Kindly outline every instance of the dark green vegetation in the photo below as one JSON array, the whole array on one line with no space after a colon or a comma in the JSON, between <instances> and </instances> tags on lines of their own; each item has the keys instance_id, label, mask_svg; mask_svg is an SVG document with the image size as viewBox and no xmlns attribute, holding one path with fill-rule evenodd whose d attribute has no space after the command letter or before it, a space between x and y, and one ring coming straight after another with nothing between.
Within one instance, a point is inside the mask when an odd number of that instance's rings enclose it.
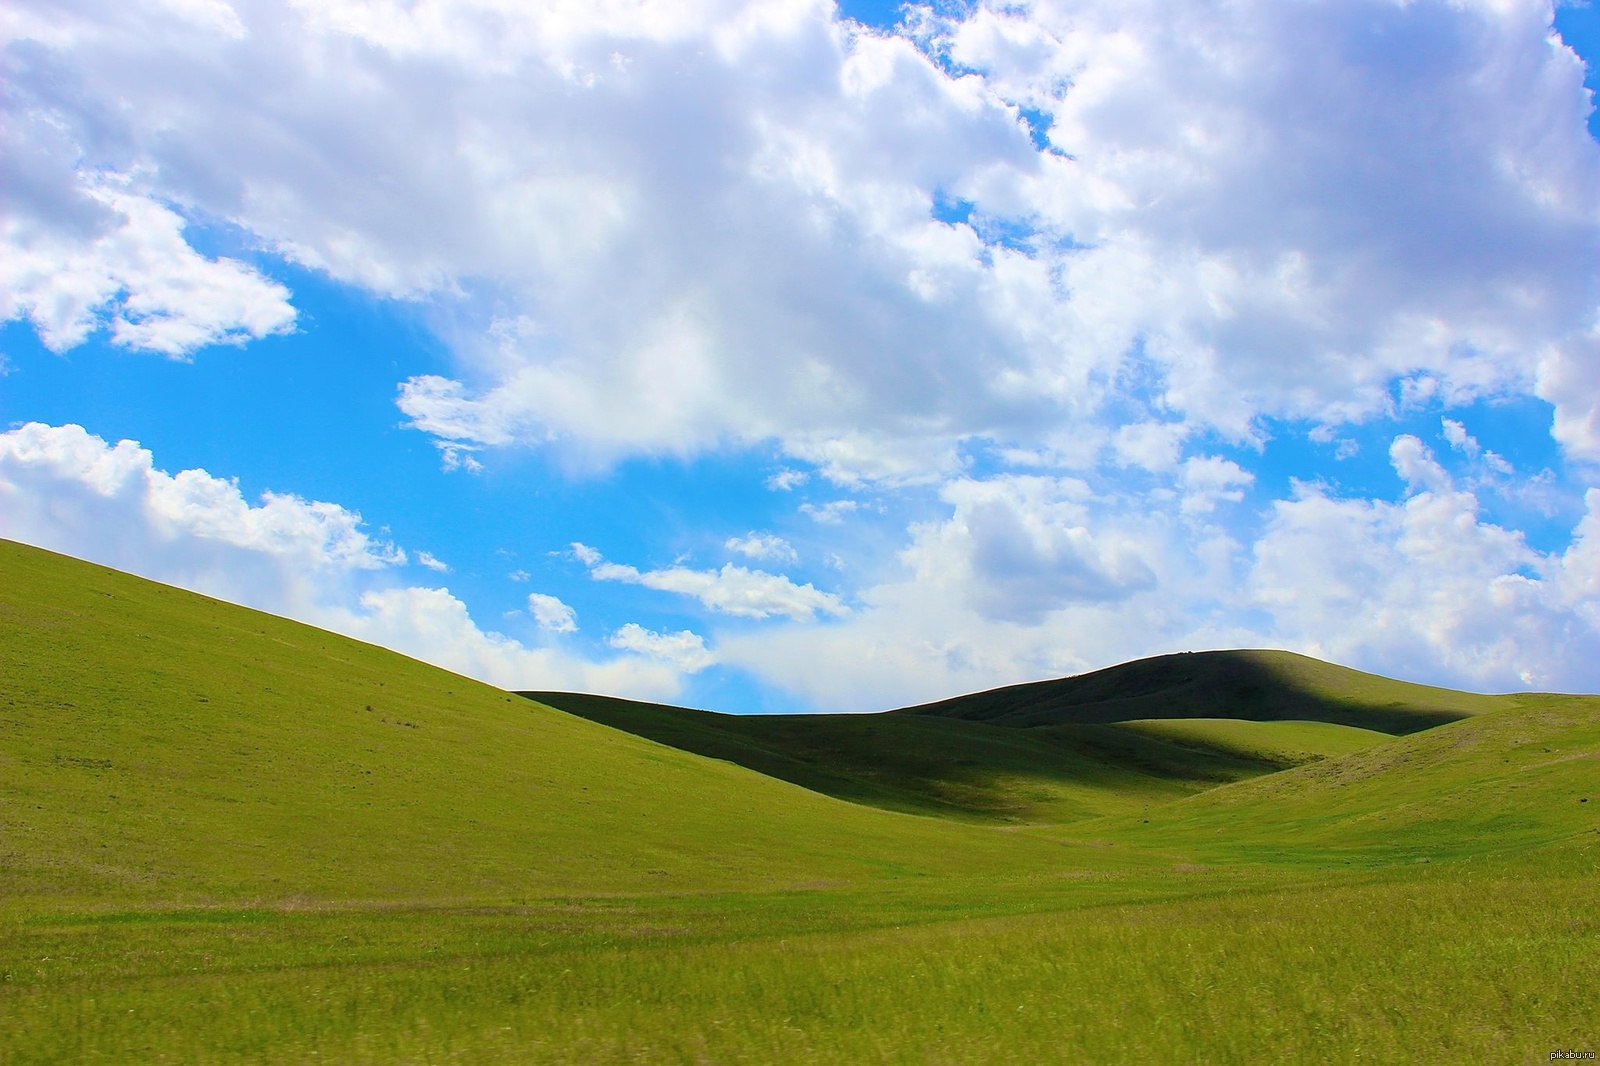
<instances>
[{"instance_id":1,"label":"dark green vegetation","mask_svg":"<svg viewBox=\"0 0 1600 1066\"><path fill-rule=\"evenodd\" d=\"M1058 823L1146 808L1225 783L1354 750L1390 738L1371 731L1316 722L1221 722L1066 724L1021 729L979 721L909 714L739 716L577 693L531 692L523 694L564 711L679 749L734 763L832 796L893 810L979 821Z\"/></svg>"},{"instance_id":2,"label":"dark green vegetation","mask_svg":"<svg viewBox=\"0 0 1600 1066\"><path fill-rule=\"evenodd\" d=\"M907 712L829 721L747 720L596 699L571 716L354 641L0 541L0 1062L406 1062L1547 1061L1550 1051L1600 1043L1600 710L1594 697L1473 697L1356 678L1342 694L1332 667L1299 684L1338 706L1333 721L1408 734L1394 739L1311 722L1246 722L1248 706L1127 699L1132 720L1045 718L1032 727ZM1465 719L1420 731L1419 712Z\"/></svg>"},{"instance_id":3,"label":"dark green vegetation","mask_svg":"<svg viewBox=\"0 0 1600 1066\"><path fill-rule=\"evenodd\" d=\"M1251 650L1186 653L1144 659L1073 677L1011 686L904 709L896 714L943 717L1021 727L1157 719L1200 718L1313 721L1346 725L1397 735L1425 729L1514 705L1513 698L1472 694L1391 680L1284 651Z\"/></svg>"}]
</instances>

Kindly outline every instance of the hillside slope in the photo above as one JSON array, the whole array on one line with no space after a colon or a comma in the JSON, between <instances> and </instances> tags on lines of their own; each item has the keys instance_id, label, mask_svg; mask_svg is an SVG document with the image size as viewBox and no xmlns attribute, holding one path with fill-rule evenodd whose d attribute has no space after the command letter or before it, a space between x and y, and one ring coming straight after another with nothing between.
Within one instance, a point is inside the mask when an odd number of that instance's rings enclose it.
<instances>
[{"instance_id":1,"label":"hillside slope","mask_svg":"<svg viewBox=\"0 0 1600 1066\"><path fill-rule=\"evenodd\" d=\"M1068 725L1026 730L946 718L906 715L734 715L579 693L531 692L522 694L577 715L683 750L724 760L836 797L900 811L983 821L1062 823L1148 807L1216 786L1387 740L1382 734L1330 725L1244 722L1169 735L1147 725Z\"/></svg>"},{"instance_id":2,"label":"hillside slope","mask_svg":"<svg viewBox=\"0 0 1600 1066\"><path fill-rule=\"evenodd\" d=\"M1360 862L1432 861L1492 853L1519 853L1556 845L1600 843L1600 696L1534 694L1510 697L1505 708L1340 757L1224 787L1167 806L1143 819L1115 819L1083 831L1108 833L1134 846L1181 850L1196 860L1276 863L1326 863L1339 858Z\"/></svg>"},{"instance_id":3,"label":"hillside slope","mask_svg":"<svg viewBox=\"0 0 1600 1066\"><path fill-rule=\"evenodd\" d=\"M1138 660L1082 675L1005 687L897 710L894 714L945 717L1019 727L1183 718L1320 721L1401 736L1511 705L1509 697L1480 695L1392 680L1285 651L1238 650L1173 654Z\"/></svg>"},{"instance_id":4,"label":"hillside slope","mask_svg":"<svg viewBox=\"0 0 1600 1066\"><path fill-rule=\"evenodd\" d=\"M1007 869L1056 859L1060 846L1006 839L990 831L843 803L758 774L597 725L370 645L40 550L0 540L0 899L102 897L204 902L208 900L512 898L540 894L689 891L915 875L952 868Z\"/></svg>"}]
</instances>

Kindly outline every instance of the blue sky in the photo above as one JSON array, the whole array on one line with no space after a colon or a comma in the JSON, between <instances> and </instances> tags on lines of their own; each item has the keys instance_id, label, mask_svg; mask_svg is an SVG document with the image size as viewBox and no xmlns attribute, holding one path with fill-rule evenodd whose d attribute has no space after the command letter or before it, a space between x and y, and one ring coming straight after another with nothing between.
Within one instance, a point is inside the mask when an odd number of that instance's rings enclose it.
<instances>
[{"instance_id":1,"label":"blue sky","mask_svg":"<svg viewBox=\"0 0 1600 1066\"><path fill-rule=\"evenodd\" d=\"M587 688L737 711L870 710L1186 648L1274 645L1414 679L1488 689L1600 688L1600 147L1589 96L1600 36L1592 7L1372 2L1165 7L1128 2L915 6L775 0L657 6L467 2L398 7L352 0L309 7L199 0L62 11L22 2L6 43L5 220L0 286L0 533L350 633L512 688Z\"/></svg>"}]
</instances>

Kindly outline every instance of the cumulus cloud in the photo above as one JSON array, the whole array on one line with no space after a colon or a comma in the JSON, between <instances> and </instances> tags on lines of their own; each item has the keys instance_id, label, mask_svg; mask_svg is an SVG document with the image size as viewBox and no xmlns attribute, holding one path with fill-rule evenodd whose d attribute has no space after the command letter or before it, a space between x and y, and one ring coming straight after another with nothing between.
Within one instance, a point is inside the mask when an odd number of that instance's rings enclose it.
<instances>
[{"instance_id":1,"label":"cumulus cloud","mask_svg":"<svg viewBox=\"0 0 1600 1066\"><path fill-rule=\"evenodd\" d=\"M820 614L842 617L850 612L837 595L820 591L809 583L797 585L785 576L728 564L719 570L703 571L680 566L643 572L632 566L607 562L596 550L581 544L573 544L573 552L590 570L591 576L596 580L621 582L693 597L712 610L731 615L760 619L776 616L810 622Z\"/></svg>"},{"instance_id":2,"label":"cumulus cloud","mask_svg":"<svg viewBox=\"0 0 1600 1066\"><path fill-rule=\"evenodd\" d=\"M1122 465L1143 467L1158 472L1170 470L1177 464L1188 428L1181 423L1139 422L1122 426L1116 432L1112 445L1116 458Z\"/></svg>"},{"instance_id":3,"label":"cumulus cloud","mask_svg":"<svg viewBox=\"0 0 1600 1066\"><path fill-rule=\"evenodd\" d=\"M1148 400L1165 429L1117 439L1123 462L1175 464L1169 435L1203 429L1251 440L1263 414L1338 423L1382 412L1411 381L1446 399L1534 389L1556 406L1555 435L1574 454L1597 455L1595 352L1598 149L1587 133L1582 63L1552 40L1547 3L1394 4L1388 0L1168 5L1147 0L979 4L947 18L919 8L907 37L842 24L824 0L656 5L282 4L243 0L230 6L127 5L80 15L29 2L15 5L6 71L24 139L7 153L35 231L29 278L7 313L31 315L51 344L72 344L97 306L123 341L171 352L283 328L292 318L280 291L242 267L188 252L167 205L235 225L287 258L384 295L431 300L459 359L455 371L401 382L400 404L415 426L440 440L445 465L481 463L475 448L540 444L592 461L770 441L841 482L954 474L966 437L1033 446L1053 436L1076 437ZM161 271L134 269L93 242L132 227L122 244L161 249ZM116 203L89 203L77 174L122 174ZM160 287L165 277L186 277L183 301Z\"/></svg>"},{"instance_id":4,"label":"cumulus cloud","mask_svg":"<svg viewBox=\"0 0 1600 1066\"><path fill-rule=\"evenodd\" d=\"M295 560L307 570L373 571L406 562L405 552L393 545L371 539L362 529L361 516L338 505L284 494L264 493L259 504L247 502L236 483L195 469L172 475L155 467L152 454L131 440L111 445L76 425L53 426L33 422L0 435L0 494L5 500L0 526L7 537L37 543L46 538L59 550L136 572L151 558L168 558L178 567L186 553L198 552L197 565L210 568L227 549L242 549L261 557Z\"/></svg>"},{"instance_id":5,"label":"cumulus cloud","mask_svg":"<svg viewBox=\"0 0 1600 1066\"><path fill-rule=\"evenodd\" d=\"M448 573L452 569L449 565L426 551L419 551L415 553L416 561L421 565L435 572L442 573Z\"/></svg>"},{"instance_id":6,"label":"cumulus cloud","mask_svg":"<svg viewBox=\"0 0 1600 1066\"><path fill-rule=\"evenodd\" d=\"M1530 547L1521 533L1482 520L1476 496L1456 484L1417 437L1397 437L1390 458L1410 488L1404 502L1337 498L1305 485L1294 498L1276 502L1270 523L1255 547L1249 587L1254 601L1271 611L1279 637L1338 661L1357 661L1384 672L1406 675L1424 664L1443 676L1502 687L1592 687L1600 682L1600 630L1594 579L1582 569L1594 553L1593 532L1600 493L1588 492L1588 512L1565 553L1541 553Z\"/></svg>"},{"instance_id":7,"label":"cumulus cloud","mask_svg":"<svg viewBox=\"0 0 1600 1066\"><path fill-rule=\"evenodd\" d=\"M365 534L361 515L332 503L267 492L256 504L245 499L236 483L196 469L172 475L156 467L152 453L130 440L112 445L75 425L53 426L32 423L0 435L0 536L36 545L344 633L504 687L583 689L667 700L679 692L684 672L663 655L625 655L597 662L547 648L531 648L511 638L479 629L462 601L443 588L398 587L393 572L407 561L403 550Z\"/></svg>"},{"instance_id":8,"label":"cumulus cloud","mask_svg":"<svg viewBox=\"0 0 1600 1066\"><path fill-rule=\"evenodd\" d=\"M583 468L638 454L678 456L753 447L785 464L767 486L897 487L935 511L908 529L896 571L844 599L757 569L639 571L574 547L596 578L673 591L725 614L776 619L770 646L719 638L715 654L825 700L901 688L930 696L1182 646L1284 642L1382 669L1398 656L1441 681L1593 685L1593 508L1557 555L1482 517L1475 493L1512 475L1454 418L1442 432L1475 473L1457 480L1409 437L1390 450L1408 497L1349 499L1306 485L1253 520L1229 505L1261 489L1217 442L1264 442L1267 419L1303 420L1339 458L1356 454L1353 423L1486 396L1535 394L1553 406L1552 433L1568 460L1600 460L1600 165L1581 62L1553 36L1543 0L1228 2L1061 0L916 9L896 36L842 24L828 0L705 0L699 4L138 2L95 9L17 0L7 9L0 317L26 320L57 350L105 328L114 342L176 356L293 327L284 288L243 263L196 252L187 226L229 226L267 252L371 292L420 303L454 356L452 366L396 383L399 408L450 469L481 470L498 448L541 447ZM85 471L118 465L90 450L59 469L12 457L3 521L204 580L269 589L282 559L337 574L327 597L387 569L399 552L367 540L348 511L287 496L237 504L211 475L139 473L107 496ZM496 671L522 653L469 626L446 593L371 589L341 601L353 627L369 616ZM125 548L53 514L95 522L138 517ZM861 507L840 499L798 508L826 528ZM237 553L241 577L205 563L205 551ZM1495 604L1512 619L1498 638L1486 630ZM1136 473L1150 492L1107 485ZM1446 656L1446 638L1479 654ZM1002 467L973 473L974 453Z\"/></svg>"},{"instance_id":9,"label":"cumulus cloud","mask_svg":"<svg viewBox=\"0 0 1600 1066\"><path fill-rule=\"evenodd\" d=\"M1392 676L1481 690L1551 689L1594 692L1600 683L1600 489L1588 490L1585 513L1562 551L1539 551L1520 532L1486 519L1475 490L1453 478L1419 439L1402 434L1390 448L1390 460L1406 491L1402 500L1338 496L1326 487L1301 483L1287 498L1270 501L1264 523L1249 533L1190 506L1181 491L1185 470L1147 491L1098 492L1077 479L1009 476L956 481L945 491L946 517L912 525L900 572L858 592L859 609L828 627L781 626L755 634L726 634L718 641L718 657L831 710L871 710L1014 682L1079 672L1146 655L1199 648L1284 647Z\"/></svg>"},{"instance_id":10,"label":"cumulus cloud","mask_svg":"<svg viewBox=\"0 0 1600 1066\"><path fill-rule=\"evenodd\" d=\"M559 633L568 633L577 631L576 611L557 597L540 593L531 593L528 597L528 609L542 629Z\"/></svg>"},{"instance_id":11,"label":"cumulus cloud","mask_svg":"<svg viewBox=\"0 0 1600 1066\"><path fill-rule=\"evenodd\" d=\"M768 559L791 563L798 562L798 553L785 539L769 533L759 533L752 531L744 537L729 537L725 543L726 549L754 559Z\"/></svg>"},{"instance_id":12,"label":"cumulus cloud","mask_svg":"<svg viewBox=\"0 0 1600 1066\"><path fill-rule=\"evenodd\" d=\"M1547 349L1538 365L1536 393L1555 407L1552 434L1571 455L1591 463L1600 463L1600 323L1588 332L1568 339Z\"/></svg>"},{"instance_id":13,"label":"cumulus cloud","mask_svg":"<svg viewBox=\"0 0 1600 1066\"><path fill-rule=\"evenodd\" d=\"M84 181L80 177L77 188L63 194L80 198L89 232L58 228L27 214L26 187L7 197L7 208L0 222L0 321L28 318L47 347L58 352L74 347L100 328L108 329L114 345L181 358L209 344L239 344L293 328L297 316L286 288L234 259L209 259L192 250L183 237L184 220L167 206L124 190L125 181L108 178ZM6 146L9 155L26 152L13 131Z\"/></svg>"},{"instance_id":14,"label":"cumulus cloud","mask_svg":"<svg viewBox=\"0 0 1600 1066\"><path fill-rule=\"evenodd\" d=\"M623 694L642 699L670 699L680 691L683 672L668 660L627 655L604 661L590 661L549 648L531 648L503 634L480 629L461 600L442 588L408 587L363 591L357 604L318 611L306 620L507 689L556 689Z\"/></svg>"},{"instance_id":15,"label":"cumulus cloud","mask_svg":"<svg viewBox=\"0 0 1600 1066\"><path fill-rule=\"evenodd\" d=\"M1254 476L1232 461L1217 456L1191 457L1182 466L1180 481L1185 493L1181 509L1187 514L1209 513L1221 502L1240 502L1244 495L1244 489L1254 482Z\"/></svg>"},{"instance_id":16,"label":"cumulus cloud","mask_svg":"<svg viewBox=\"0 0 1600 1066\"><path fill-rule=\"evenodd\" d=\"M1475 436L1469 433L1463 423L1447 418L1442 418L1442 435L1452 448L1472 460L1481 462L1488 471L1501 475L1512 475L1515 471L1511 464L1501 456L1492 451L1485 450Z\"/></svg>"},{"instance_id":17,"label":"cumulus cloud","mask_svg":"<svg viewBox=\"0 0 1600 1066\"><path fill-rule=\"evenodd\" d=\"M947 485L942 496L955 510L947 521L913 527L913 541L904 556L924 585L954 587L981 616L992 621L1035 623L1049 612L1071 604L1116 601L1154 584L1155 577L1136 538L1106 529L1095 535L1088 528L1090 490L1081 480L1012 475L981 481L966 479Z\"/></svg>"},{"instance_id":18,"label":"cumulus cloud","mask_svg":"<svg viewBox=\"0 0 1600 1066\"><path fill-rule=\"evenodd\" d=\"M665 634L646 629L635 623L628 623L611 635L607 642L613 647L668 662L686 673L699 672L717 660L706 648L703 637L688 630Z\"/></svg>"}]
</instances>

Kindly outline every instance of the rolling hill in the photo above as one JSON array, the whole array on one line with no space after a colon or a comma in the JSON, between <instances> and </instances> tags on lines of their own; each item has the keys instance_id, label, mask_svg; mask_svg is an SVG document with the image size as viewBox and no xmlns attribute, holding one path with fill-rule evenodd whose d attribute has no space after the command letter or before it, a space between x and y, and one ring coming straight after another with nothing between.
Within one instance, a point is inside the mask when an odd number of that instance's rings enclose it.
<instances>
[{"instance_id":1,"label":"rolling hill","mask_svg":"<svg viewBox=\"0 0 1600 1066\"><path fill-rule=\"evenodd\" d=\"M1187 798L1162 810L1159 819L1125 820L1114 829L1119 840L1239 861L1279 861L1294 856L1381 863L1429 861L1497 853L1520 854L1562 843L1583 842L1591 852L1600 841L1600 697L1538 694L1506 697L1509 707L1316 763Z\"/></svg>"},{"instance_id":2,"label":"rolling hill","mask_svg":"<svg viewBox=\"0 0 1600 1066\"><path fill-rule=\"evenodd\" d=\"M1388 679L1286 651L1238 650L1171 654L1143 659L1077 676L1010 686L897 710L895 714L951 718L1017 727L1121 722L1148 719L1198 718L1261 721L1298 720L1338 724L1395 735L1407 734L1512 705L1507 697L1474 694Z\"/></svg>"},{"instance_id":3,"label":"rolling hill","mask_svg":"<svg viewBox=\"0 0 1600 1066\"><path fill-rule=\"evenodd\" d=\"M1187 722L1181 731L1159 724L1067 724L1025 730L954 718L900 714L732 715L588 694L526 691L525 696L571 713L682 750L732 763L839 798L905 812L981 821L1017 823L1061 823L1145 808L1210 788L1388 740L1385 734L1323 723Z\"/></svg>"},{"instance_id":4,"label":"rolling hill","mask_svg":"<svg viewBox=\"0 0 1600 1066\"><path fill-rule=\"evenodd\" d=\"M1045 862L1046 845L1019 845L963 825L899 815L836 800L748 770L652 743L354 640L30 547L0 544L0 898L76 896L198 902L222 899L427 899L794 885L968 866L1001 869Z\"/></svg>"},{"instance_id":5,"label":"rolling hill","mask_svg":"<svg viewBox=\"0 0 1600 1066\"><path fill-rule=\"evenodd\" d=\"M1513 697L1486 696L1396 681L1287 652L1242 650L1160 656L1074 677L1003 688L879 714L738 716L590 694L545 691L521 693L548 705L677 748L737 764L829 795L894 810L989 821L1062 823L1148 807L1224 784L1355 751L1387 740L1515 704Z\"/></svg>"},{"instance_id":6,"label":"rolling hill","mask_svg":"<svg viewBox=\"0 0 1600 1066\"><path fill-rule=\"evenodd\" d=\"M1593 904L1600 840L1600 698L1444 693L1266 653L1195 656L1025 687L1059 701L996 692L878 716L751 719L556 693L571 714L349 639L22 545L0 547L0 1062L429 1063L1146 1061L1546 1061L1552 1048L1592 1048L1600 927Z\"/></svg>"}]
</instances>

